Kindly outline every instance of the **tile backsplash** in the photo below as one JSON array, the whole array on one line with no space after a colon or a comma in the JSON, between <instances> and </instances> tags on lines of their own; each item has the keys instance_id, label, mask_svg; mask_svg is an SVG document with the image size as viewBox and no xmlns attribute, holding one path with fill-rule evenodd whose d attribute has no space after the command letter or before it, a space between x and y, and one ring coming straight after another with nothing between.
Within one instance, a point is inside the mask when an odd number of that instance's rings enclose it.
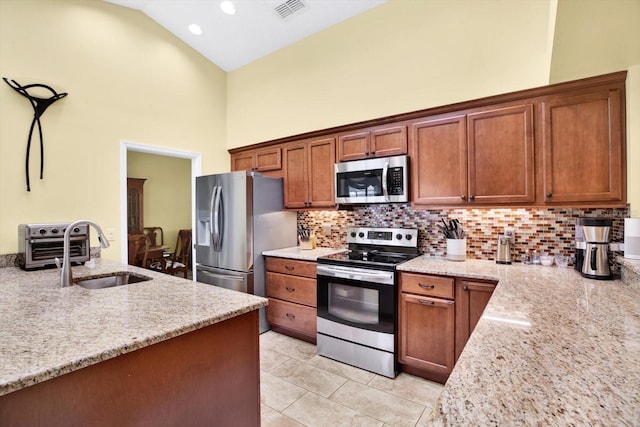
<instances>
[{"instance_id":1,"label":"tile backsplash","mask_svg":"<svg viewBox=\"0 0 640 427\"><path fill-rule=\"evenodd\" d=\"M418 245L421 253L444 256L446 249L446 240L437 227L441 220L458 219L467 236L467 258L490 260L495 260L498 235L503 233L505 228L512 228L515 232L514 259L518 260L528 250L535 250L553 255L559 254L574 255L575 223L577 217L607 217L613 219L611 241L621 241L623 237L624 218L629 216L629 208L584 208L580 209L558 208L465 209L414 210L409 203L355 206L350 210L326 211L308 211L298 212L298 223L308 226L316 232L318 246L338 248L346 247L346 233L347 227L357 226L414 228L419 230ZM324 224L331 224L332 231L330 236L323 235L322 228Z\"/></svg>"}]
</instances>

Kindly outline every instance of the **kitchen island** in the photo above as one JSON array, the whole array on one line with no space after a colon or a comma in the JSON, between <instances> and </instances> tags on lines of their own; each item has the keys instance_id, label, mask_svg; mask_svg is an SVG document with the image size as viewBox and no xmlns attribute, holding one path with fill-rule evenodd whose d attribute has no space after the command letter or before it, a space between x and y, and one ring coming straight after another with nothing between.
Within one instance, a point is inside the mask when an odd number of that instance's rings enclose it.
<instances>
[{"instance_id":1,"label":"kitchen island","mask_svg":"<svg viewBox=\"0 0 640 427\"><path fill-rule=\"evenodd\" d=\"M586 279L571 268L532 266L519 264L499 265L492 261L468 260L458 263L425 255L398 266L401 271L499 281L497 286L482 316L460 356L430 417L429 425L640 425L640 286L631 264L623 275L626 281L617 280L607 281Z\"/></svg>"},{"instance_id":2,"label":"kitchen island","mask_svg":"<svg viewBox=\"0 0 640 427\"><path fill-rule=\"evenodd\" d=\"M149 277L153 280L118 287L89 290L76 285L60 289L58 270L27 272L12 267L0 269L0 418L9 425L174 425L183 424L202 425L220 422L226 425L258 425L260 415L259 388L258 309L268 304L266 299L199 283L98 258L94 269L84 266L72 267L74 278L127 271Z\"/></svg>"}]
</instances>

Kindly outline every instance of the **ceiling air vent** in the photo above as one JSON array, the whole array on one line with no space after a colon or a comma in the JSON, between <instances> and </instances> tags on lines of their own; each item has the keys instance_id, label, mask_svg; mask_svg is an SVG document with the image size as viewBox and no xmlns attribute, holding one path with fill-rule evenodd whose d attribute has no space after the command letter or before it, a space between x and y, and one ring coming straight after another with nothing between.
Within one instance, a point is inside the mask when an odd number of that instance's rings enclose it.
<instances>
[{"instance_id":1,"label":"ceiling air vent","mask_svg":"<svg viewBox=\"0 0 640 427\"><path fill-rule=\"evenodd\" d=\"M306 4L301 0L286 0L285 2L280 4L274 8L275 12L283 19L287 19L291 18L294 14L298 13L306 9Z\"/></svg>"}]
</instances>

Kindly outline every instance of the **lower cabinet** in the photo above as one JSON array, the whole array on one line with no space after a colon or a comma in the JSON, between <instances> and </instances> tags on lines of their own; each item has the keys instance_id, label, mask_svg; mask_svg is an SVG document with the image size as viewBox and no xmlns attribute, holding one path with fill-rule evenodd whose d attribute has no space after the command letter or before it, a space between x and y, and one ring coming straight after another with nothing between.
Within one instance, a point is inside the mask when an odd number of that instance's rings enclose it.
<instances>
[{"instance_id":1,"label":"lower cabinet","mask_svg":"<svg viewBox=\"0 0 640 427\"><path fill-rule=\"evenodd\" d=\"M399 339L399 361L404 371L444 384L454 366L455 327L454 278L403 273L400 276Z\"/></svg>"},{"instance_id":2,"label":"lower cabinet","mask_svg":"<svg viewBox=\"0 0 640 427\"><path fill-rule=\"evenodd\" d=\"M496 282L472 280L444 276L419 274L402 272L400 276L399 319L399 362L403 371L442 383L446 381L475 326L479 320L495 288Z\"/></svg>"},{"instance_id":3,"label":"lower cabinet","mask_svg":"<svg viewBox=\"0 0 640 427\"><path fill-rule=\"evenodd\" d=\"M267 320L274 331L316 344L316 319L317 315L316 304L316 263L314 262L272 257L266 257L265 261L266 269L266 294L269 299L269 304L267 308Z\"/></svg>"},{"instance_id":4,"label":"lower cabinet","mask_svg":"<svg viewBox=\"0 0 640 427\"><path fill-rule=\"evenodd\" d=\"M472 332L479 320L496 286L496 282L472 280L461 278L456 278L456 328L455 359L457 360Z\"/></svg>"}]
</instances>

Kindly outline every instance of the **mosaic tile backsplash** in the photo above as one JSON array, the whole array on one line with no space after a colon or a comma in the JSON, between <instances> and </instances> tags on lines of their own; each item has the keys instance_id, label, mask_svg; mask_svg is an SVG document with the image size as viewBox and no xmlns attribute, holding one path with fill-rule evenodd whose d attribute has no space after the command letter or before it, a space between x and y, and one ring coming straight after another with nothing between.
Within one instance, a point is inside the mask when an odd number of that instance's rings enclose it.
<instances>
[{"instance_id":1,"label":"mosaic tile backsplash","mask_svg":"<svg viewBox=\"0 0 640 427\"><path fill-rule=\"evenodd\" d=\"M458 219L465 232L467 239L467 258L474 259L495 260L498 236L504 233L505 228L512 228L515 233L513 258L516 262L528 250L555 255L574 256L575 222L577 217L605 217L614 219L611 234L611 241L623 241L624 218L629 216L629 208L598 208L576 209L563 208L467 209L414 210L409 203L402 204L382 204L363 206L355 206L350 210L328 211L308 211L298 212L298 223L307 226L315 231L318 246L341 248L346 246L346 228L356 226L414 228L419 230L418 246L421 253L439 256L444 256L446 251L446 240L436 225L442 220ZM325 236L322 231L322 224L330 224L332 229L331 236Z\"/></svg>"}]
</instances>

